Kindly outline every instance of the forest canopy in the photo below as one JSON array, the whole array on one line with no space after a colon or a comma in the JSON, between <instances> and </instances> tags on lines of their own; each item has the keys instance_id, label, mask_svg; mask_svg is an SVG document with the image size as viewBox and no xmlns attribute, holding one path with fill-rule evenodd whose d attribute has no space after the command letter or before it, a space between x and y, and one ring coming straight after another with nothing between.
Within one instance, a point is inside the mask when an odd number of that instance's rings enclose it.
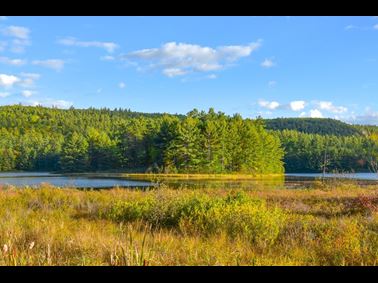
<instances>
[{"instance_id":1,"label":"forest canopy","mask_svg":"<svg viewBox=\"0 0 378 283\"><path fill-rule=\"evenodd\" d=\"M228 116L221 112L215 112L212 108L207 112L194 110L185 115L147 114L118 109L73 109L64 110L53 108L18 106L0 106L0 171L20 170L80 172L91 171L123 170L130 172L200 173L238 173L255 174L284 173L283 160L284 153L277 134L267 131L261 119L242 119L241 115Z\"/></svg>"},{"instance_id":2,"label":"forest canopy","mask_svg":"<svg viewBox=\"0 0 378 283\"><path fill-rule=\"evenodd\" d=\"M265 120L266 125L267 129L276 130L296 130L296 131L310 134L329 135L342 136L346 136L361 135L361 131L355 126L344 123L338 120L326 118L278 118L274 119L269 119Z\"/></svg>"},{"instance_id":3,"label":"forest canopy","mask_svg":"<svg viewBox=\"0 0 378 283\"><path fill-rule=\"evenodd\" d=\"M244 119L239 115L228 116L211 108L207 112L194 109L185 115L134 112L128 109L62 109L15 105L0 107L0 171L24 170L29 171L63 171L67 172L110 171L172 173L228 173L261 174L292 172L320 172L325 168L327 172L334 171L350 172L365 171L378 171L378 127L349 125L340 121L331 119L285 118L266 120L261 118L251 119Z\"/></svg>"}]
</instances>

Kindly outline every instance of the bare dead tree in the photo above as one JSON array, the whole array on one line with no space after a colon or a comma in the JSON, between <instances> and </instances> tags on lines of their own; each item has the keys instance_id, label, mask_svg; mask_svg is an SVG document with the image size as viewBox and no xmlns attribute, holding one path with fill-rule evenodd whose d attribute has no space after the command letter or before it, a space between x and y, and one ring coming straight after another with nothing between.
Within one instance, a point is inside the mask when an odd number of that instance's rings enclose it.
<instances>
[{"instance_id":1,"label":"bare dead tree","mask_svg":"<svg viewBox=\"0 0 378 283\"><path fill-rule=\"evenodd\" d=\"M372 154L368 157L368 161L367 159L369 165L370 171L374 172L372 173L377 173L378 175L378 160L375 158L374 158Z\"/></svg>"}]
</instances>

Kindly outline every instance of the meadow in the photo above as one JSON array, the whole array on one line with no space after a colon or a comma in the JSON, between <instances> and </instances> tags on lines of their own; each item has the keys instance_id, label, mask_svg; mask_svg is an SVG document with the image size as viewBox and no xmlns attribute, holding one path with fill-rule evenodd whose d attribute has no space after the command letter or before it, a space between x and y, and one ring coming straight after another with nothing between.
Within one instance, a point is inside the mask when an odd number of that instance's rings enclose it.
<instances>
[{"instance_id":1,"label":"meadow","mask_svg":"<svg viewBox=\"0 0 378 283\"><path fill-rule=\"evenodd\" d=\"M378 186L359 187L354 181L323 182L318 181L309 189L258 189L253 190L233 189L174 189L163 185L158 188L140 190L115 188L108 190L80 190L73 188L62 189L43 184L37 189L28 188L22 189L4 185L0 190L0 265L7 265L181 265L378 265Z\"/></svg>"}]
</instances>

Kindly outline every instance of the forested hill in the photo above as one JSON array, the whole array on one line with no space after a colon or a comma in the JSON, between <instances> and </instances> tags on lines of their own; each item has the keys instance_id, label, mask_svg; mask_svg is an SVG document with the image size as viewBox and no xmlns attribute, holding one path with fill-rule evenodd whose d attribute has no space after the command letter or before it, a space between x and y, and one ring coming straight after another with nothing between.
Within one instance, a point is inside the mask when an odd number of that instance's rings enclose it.
<instances>
[{"instance_id":1,"label":"forested hill","mask_svg":"<svg viewBox=\"0 0 378 283\"><path fill-rule=\"evenodd\" d=\"M347 124L338 120L333 119L317 118L278 118L274 119L266 119L265 121L267 129L283 131L281 130L296 130L296 131L310 134L329 135L342 136L346 136L361 135L361 131L355 126Z\"/></svg>"},{"instance_id":2,"label":"forested hill","mask_svg":"<svg viewBox=\"0 0 378 283\"><path fill-rule=\"evenodd\" d=\"M138 118L142 117L147 118L157 118L168 114L165 113L150 113L136 112L126 109L117 108L112 110L107 108L95 109L97 108L79 109L72 108L68 109L49 108L40 106L29 106L14 105L10 106L0 106L0 127L8 128L17 127L26 127L30 128L41 127L52 127L60 125L69 126L72 119L75 123L78 118L81 125L75 125L75 127L80 126L84 128L97 122L103 123L107 120L118 121L131 118ZM186 115L173 114L169 114L171 116L175 116L182 119ZM67 121L66 117L71 117ZM71 130L70 128L65 130Z\"/></svg>"},{"instance_id":3,"label":"forested hill","mask_svg":"<svg viewBox=\"0 0 378 283\"><path fill-rule=\"evenodd\" d=\"M118 170L144 172L185 173L238 173L259 174L283 172L283 152L278 136L265 130L262 120L243 119L240 115L229 116L211 109L207 112L194 110L185 115L151 114L138 113L127 110L92 109L82 110L71 109L65 110L37 107L29 107L17 105L0 107L0 171L23 170L69 171L73 172L90 171Z\"/></svg>"},{"instance_id":4,"label":"forested hill","mask_svg":"<svg viewBox=\"0 0 378 283\"><path fill-rule=\"evenodd\" d=\"M370 126L350 125L337 120L329 119L305 118L279 118L275 119L265 120L266 128L273 131L279 135L280 140L285 152L284 160L286 172L321 172L323 169L328 172L338 171L339 172L378 171L378 127L374 126Z\"/></svg>"}]
</instances>

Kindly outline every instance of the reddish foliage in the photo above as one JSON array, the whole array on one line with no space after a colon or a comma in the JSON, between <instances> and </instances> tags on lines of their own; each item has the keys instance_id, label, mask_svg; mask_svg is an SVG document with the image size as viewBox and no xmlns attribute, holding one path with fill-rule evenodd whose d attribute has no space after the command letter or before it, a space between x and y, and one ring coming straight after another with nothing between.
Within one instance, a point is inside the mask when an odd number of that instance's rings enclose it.
<instances>
[{"instance_id":1,"label":"reddish foliage","mask_svg":"<svg viewBox=\"0 0 378 283\"><path fill-rule=\"evenodd\" d=\"M378 194L376 193L373 195L361 195L356 198L355 202L356 206L366 211L371 212L377 212L378 210Z\"/></svg>"}]
</instances>

